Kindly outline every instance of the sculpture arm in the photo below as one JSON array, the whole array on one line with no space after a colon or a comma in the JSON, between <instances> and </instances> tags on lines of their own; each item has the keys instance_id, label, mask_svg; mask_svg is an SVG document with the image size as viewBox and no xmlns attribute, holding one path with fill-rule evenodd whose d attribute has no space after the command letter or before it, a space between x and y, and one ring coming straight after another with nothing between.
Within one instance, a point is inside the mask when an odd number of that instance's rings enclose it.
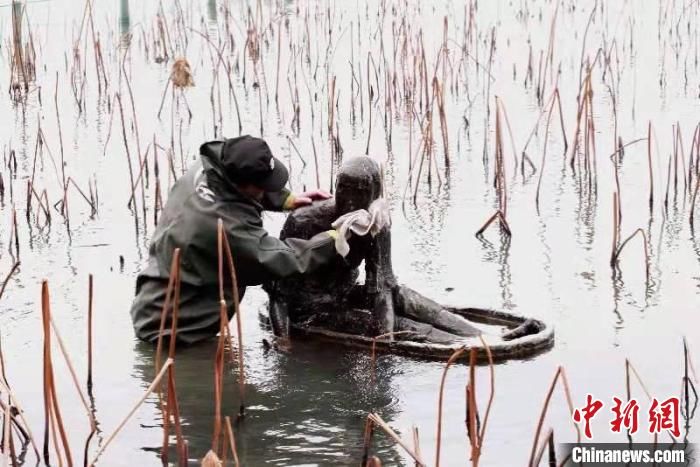
<instances>
[{"instance_id":1,"label":"sculpture arm","mask_svg":"<svg viewBox=\"0 0 700 467\"><path fill-rule=\"evenodd\" d=\"M366 291L372 312L382 334L394 331L395 323L395 313L393 299L393 293L396 283L391 262L391 234L389 229L385 228L373 239L370 253L365 259L366 285Z\"/></svg>"},{"instance_id":2,"label":"sculpture arm","mask_svg":"<svg viewBox=\"0 0 700 467\"><path fill-rule=\"evenodd\" d=\"M397 284L393 269L391 257L391 234L390 229L385 228L373 239L369 254L365 258L365 269L367 289L368 293L376 293L384 289L392 290Z\"/></svg>"},{"instance_id":3,"label":"sculpture arm","mask_svg":"<svg viewBox=\"0 0 700 467\"><path fill-rule=\"evenodd\" d=\"M269 316L273 334L279 339L283 341L288 341L290 332L290 323L289 319L288 306L284 301L280 300L273 296L271 296L269 306Z\"/></svg>"}]
</instances>

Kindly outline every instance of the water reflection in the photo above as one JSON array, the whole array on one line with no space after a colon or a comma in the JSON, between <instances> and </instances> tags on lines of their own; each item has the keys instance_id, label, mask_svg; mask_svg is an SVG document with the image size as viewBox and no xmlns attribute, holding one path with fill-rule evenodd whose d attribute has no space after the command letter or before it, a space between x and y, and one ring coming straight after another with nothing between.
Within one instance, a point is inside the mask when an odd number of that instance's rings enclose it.
<instances>
[{"instance_id":1,"label":"water reflection","mask_svg":"<svg viewBox=\"0 0 700 467\"><path fill-rule=\"evenodd\" d=\"M258 342L245 351L247 371L245 390L246 416L234 423L238 454L244 465L255 465L263 459L271 465L314 464L349 464L359 462L362 454L364 421L370 411L376 411L390 424L398 414L398 394L392 384L393 358L380 358L377 363L377 376L374 382L370 379L370 361L368 353L328 352L328 344L297 342L292 353L281 353L274 350L265 351ZM176 386L185 437L188 441L190 458L202 458L212 445L214 414L214 375L213 368L217 342L213 341L180 350L176 356ZM237 372L229 367L225 375L222 413L235 419L240 403ZM153 376L154 347L139 341L136 345L135 374L142 378L144 385L149 384ZM398 465L403 461L390 442L377 435L372 448L387 462ZM148 446L143 449L159 452L160 446ZM161 426L154 426L151 430L161 430Z\"/></svg>"},{"instance_id":2,"label":"water reflection","mask_svg":"<svg viewBox=\"0 0 700 467\"><path fill-rule=\"evenodd\" d=\"M215 0L208 0L207 3L207 8L208 18L211 24L215 25L216 26L218 20L217 1Z\"/></svg>"},{"instance_id":3,"label":"water reflection","mask_svg":"<svg viewBox=\"0 0 700 467\"><path fill-rule=\"evenodd\" d=\"M497 264L498 280L499 288L501 292L501 306L508 309L513 309L515 305L511 288L512 285L510 263L509 262L511 241L511 237L504 232L499 226L497 226L499 234L499 240L498 245L495 245L482 236L477 237L483 248L483 257L484 261Z\"/></svg>"},{"instance_id":4,"label":"water reflection","mask_svg":"<svg viewBox=\"0 0 700 467\"><path fill-rule=\"evenodd\" d=\"M129 9L129 0L120 0L119 20L120 36L120 46L126 48L130 44L131 36L131 31L130 29L131 25Z\"/></svg>"}]
</instances>

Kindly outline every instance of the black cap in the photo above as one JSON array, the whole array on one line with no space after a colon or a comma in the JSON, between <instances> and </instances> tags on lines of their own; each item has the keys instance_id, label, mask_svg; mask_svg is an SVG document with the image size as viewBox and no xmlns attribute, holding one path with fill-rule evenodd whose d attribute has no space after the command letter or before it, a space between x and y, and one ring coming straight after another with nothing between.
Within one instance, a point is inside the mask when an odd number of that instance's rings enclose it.
<instances>
[{"instance_id":1,"label":"black cap","mask_svg":"<svg viewBox=\"0 0 700 467\"><path fill-rule=\"evenodd\" d=\"M267 191L275 192L283 189L288 180L288 170L281 161L274 157L267 143L262 139L246 135L235 138L225 139L221 154L221 162L227 178L235 183L249 183Z\"/></svg>"}]
</instances>

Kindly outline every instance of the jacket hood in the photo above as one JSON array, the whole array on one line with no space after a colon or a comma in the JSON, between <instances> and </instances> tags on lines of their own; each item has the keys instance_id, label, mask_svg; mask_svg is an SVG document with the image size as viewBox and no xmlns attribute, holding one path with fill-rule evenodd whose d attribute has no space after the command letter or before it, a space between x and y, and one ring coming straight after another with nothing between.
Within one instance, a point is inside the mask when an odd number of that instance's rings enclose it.
<instances>
[{"instance_id":1,"label":"jacket hood","mask_svg":"<svg viewBox=\"0 0 700 467\"><path fill-rule=\"evenodd\" d=\"M213 141L207 142L200 146L200 155L205 171L211 171L217 174L221 178L227 181L224 170L223 164L221 159L224 142L223 140L217 140Z\"/></svg>"}]
</instances>

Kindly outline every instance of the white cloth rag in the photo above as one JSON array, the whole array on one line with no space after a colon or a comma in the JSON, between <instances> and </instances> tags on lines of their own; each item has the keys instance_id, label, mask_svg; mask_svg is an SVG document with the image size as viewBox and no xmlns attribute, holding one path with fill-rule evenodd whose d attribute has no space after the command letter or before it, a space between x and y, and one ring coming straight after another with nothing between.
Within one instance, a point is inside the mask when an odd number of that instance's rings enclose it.
<instances>
[{"instance_id":1,"label":"white cloth rag","mask_svg":"<svg viewBox=\"0 0 700 467\"><path fill-rule=\"evenodd\" d=\"M335 247L337 252L344 257L349 253L350 249L347 239L353 234L363 236L370 234L374 237L383 229L391 227L391 221L389 207L387 201L383 198L379 198L372 202L367 210L361 209L347 213L341 216L332 223L332 227L338 231L338 235L335 241Z\"/></svg>"}]
</instances>

